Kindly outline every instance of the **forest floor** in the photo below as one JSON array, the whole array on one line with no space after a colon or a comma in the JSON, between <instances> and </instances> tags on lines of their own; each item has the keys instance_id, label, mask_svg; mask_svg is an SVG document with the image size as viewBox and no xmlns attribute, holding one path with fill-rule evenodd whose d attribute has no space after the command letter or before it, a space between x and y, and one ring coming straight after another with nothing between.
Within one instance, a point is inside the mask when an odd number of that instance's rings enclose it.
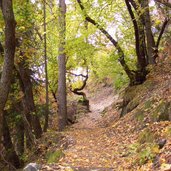
<instances>
[{"instance_id":1,"label":"forest floor","mask_svg":"<svg viewBox=\"0 0 171 171\"><path fill-rule=\"evenodd\" d=\"M168 120L171 120L171 62L163 64L163 68L159 65L155 67L147 77L147 81L143 84L125 89L126 94L120 96L116 93L111 86L101 86L94 92L88 92L90 103L90 108L91 112L85 113L80 116L77 123L69 126L60 134L54 130L49 130L49 132L43 136L37 152L40 157L31 160L41 164L41 168L40 171L53 171L57 170L70 171L134 171L171 171L171 122ZM121 111L119 108L119 104L123 104L121 96L124 97L123 101L127 102L124 111L128 111L124 117L120 118ZM53 117L53 122L56 122Z\"/></svg>"}]
</instances>

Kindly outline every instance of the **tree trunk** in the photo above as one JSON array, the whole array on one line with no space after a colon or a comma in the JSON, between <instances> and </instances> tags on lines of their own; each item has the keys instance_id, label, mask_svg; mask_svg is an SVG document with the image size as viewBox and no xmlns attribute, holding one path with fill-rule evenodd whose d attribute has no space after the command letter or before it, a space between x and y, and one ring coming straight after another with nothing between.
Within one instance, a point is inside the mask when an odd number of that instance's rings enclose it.
<instances>
[{"instance_id":1,"label":"tree trunk","mask_svg":"<svg viewBox=\"0 0 171 171\"><path fill-rule=\"evenodd\" d=\"M5 23L5 41L4 60L4 64L1 78L0 83L0 150L1 148L2 129L3 116L3 112L8 96L10 88L11 82L12 74L14 63L15 45L15 27L16 23L15 22L12 4L12 1L10 0L1 0L0 3Z\"/></svg>"},{"instance_id":2,"label":"tree trunk","mask_svg":"<svg viewBox=\"0 0 171 171\"><path fill-rule=\"evenodd\" d=\"M14 108L16 112L17 110L17 113L21 113L22 121L24 127L23 131L24 130L26 136L26 140L28 140L28 145L29 145L28 147L30 148L36 144L35 142L35 138L33 134L32 135L32 131L29 121L30 117L29 120L26 115L28 114L27 104L25 104L24 97L21 102L18 102L14 103ZM29 117L31 116L29 115L28 115ZM26 142L27 144L27 141Z\"/></svg>"},{"instance_id":3,"label":"tree trunk","mask_svg":"<svg viewBox=\"0 0 171 171\"><path fill-rule=\"evenodd\" d=\"M142 10L144 10L143 17L145 26L145 30L147 43L147 47L148 61L149 64L155 64L155 57L154 59L155 53L155 49L156 49L154 37L151 29L152 28L149 9L149 4L148 0L141 0Z\"/></svg>"},{"instance_id":4,"label":"tree trunk","mask_svg":"<svg viewBox=\"0 0 171 171\"><path fill-rule=\"evenodd\" d=\"M49 101L48 86L48 77L47 62L47 45L46 30L47 30L46 27L46 0L44 0L44 53L45 69L45 76L46 80L45 78L46 93L46 101L45 116L44 131L45 132L46 132L48 127L49 113Z\"/></svg>"},{"instance_id":5,"label":"tree trunk","mask_svg":"<svg viewBox=\"0 0 171 171\"><path fill-rule=\"evenodd\" d=\"M25 110L26 114L25 112L26 117L28 114L30 118L31 116L31 121L30 126L32 126L35 134L36 138L40 138L42 134L42 129L40 123L40 121L37 115L36 116L36 111L34 102L32 86L32 83L30 79L30 70L29 70L27 65L23 56L23 58L18 65L19 69L19 73L21 88L24 94L23 103Z\"/></svg>"},{"instance_id":6,"label":"tree trunk","mask_svg":"<svg viewBox=\"0 0 171 171\"><path fill-rule=\"evenodd\" d=\"M59 106L58 113L58 117L59 115L58 122L59 130L62 131L67 124L67 109L66 92L66 64L65 43L66 25L65 17L66 13L66 7L65 0L59 0L59 46L58 53L59 51L58 62L59 73L58 76L58 108Z\"/></svg>"},{"instance_id":7,"label":"tree trunk","mask_svg":"<svg viewBox=\"0 0 171 171\"><path fill-rule=\"evenodd\" d=\"M144 30L143 24L141 20L141 18L137 19L136 18L132 10L132 5L136 11L138 11L137 8L138 8L134 1L125 0L126 5L129 13L132 20L132 21L134 28L135 40L135 44L137 59L137 66L139 71L143 71L147 65L145 51Z\"/></svg>"},{"instance_id":8,"label":"tree trunk","mask_svg":"<svg viewBox=\"0 0 171 171\"><path fill-rule=\"evenodd\" d=\"M9 128L4 114L3 121L3 144L6 150L6 160L12 164L15 168L19 168L20 166L20 161L18 156L17 155L15 149L14 151L14 147L11 139ZM5 115L5 112L4 113Z\"/></svg>"},{"instance_id":9,"label":"tree trunk","mask_svg":"<svg viewBox=\"0 0 171 171\"><path fill-rule=\"evenodd\" d=\"M24 124L22 119L20 120L16 123L16 150L18 155L21 156L23 155L24 151Z\"/></svg>"}]
</instances>

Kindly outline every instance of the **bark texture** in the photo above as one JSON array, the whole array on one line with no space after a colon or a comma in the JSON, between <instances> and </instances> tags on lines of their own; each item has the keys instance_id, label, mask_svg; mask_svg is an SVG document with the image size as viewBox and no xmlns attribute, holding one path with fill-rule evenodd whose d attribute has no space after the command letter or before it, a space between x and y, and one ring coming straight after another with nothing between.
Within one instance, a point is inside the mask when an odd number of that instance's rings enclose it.
<instances>
[{"instance_id":1,"label":"bark texture","mask_svg":"<svg viewBox=\"0 0 171 171\"><path fill-rule=\"evenodd\" d=\"M145 55L145 49L144 34L144 30L143 25L141 20L139 20L137 21L133 11L132 9L132 5L133 7L136 11L138 7L137 6L134 2L134 1L125 0L125 3L127 7L129 13L134 27L135 41L135 46L136 52L138 63L138 68L140 71L144 70L145 66L146 68L147 63Z\"/></svg>"},{"instance_id":2,"label":"bark texture","mask_svg":"<svg viewBox=\"0 0 171 171\"><path fill-rule=\"evenodd\" d=\"M22 90L24 94L23 103L25 111L25 115L28 116L28 121L30 120L30 126L32 126L35 134L36 138L40 138L42 134L42 129L40 123L40 121L37 115L36 114L36 110L34 100L33 94L33 90L32 83L30 77L30 71L25 60L24 61L24 56L23 58L18 65L19 69L19 75L21 79L20 80ZM30 116L31 119L29 119Z\"/></svg>"},{"instance_id":3,"label":"bark texture","mask_svg":"<svg viewBox=\"0 0 171 171\"><path fill-rule=\"evenodd\" d=\"M16 123L16 150L18 155L21 156L23 155L24 151L24 123L22 119L20 120Z\"/></svg>"},{"instance_id":4,"label":"bark texture","mask_svg":"<svg viewBox=\"0 0 171 171\"><path fill-rule=\"evenodd\" d=\"M145 29L147 44L147 53L148 57L147 55L148 63L151 64L155 64L155 58L154 58L156 46L155 48L155 42L153 34L151 29L152 27L151 21L149 8L149 4L148 0L141 0L141 5L143 10L144 9L143 17L144 21Z\"/></svg>"},{"instance_id":5,"label":"bark texture","mask_svg":"<svg viewBox=\"0 0 171 171\"><path fill-rule=\"evenodd\" d=\"M66 60L65 47L65 43L66 25L65 17L66 13L66 7L65 0L59 0L59 39L59 47L58 66L59 70L58 81L58 118L59 123L58 121L59 130L62 131L67 124L67 109L66 92Z\"/></svg>"},{"instance_id":6,"label":"bark texture","mask_svg":"<svg viewBox=\"0 0 171 171\"><path fill-rule=\"evenodd\" d=\"M7 100L10 88L12 75L14 64L15 45L15 25L16 25L14 17L12 2L11 0L2 0L1 3L1 7L5 24L5 39L4 58L4 62L2 74L0 82L0 145L1 147L2 131L3 113L4 108Z\"/></svg>"},{"instance_id":7,"label":"bark texture","mask_svg":"<svg viewBox=\"0 0 171 171\"><path fill-rule=\"evenodd\" d=\"M19 168L20 166L20 161L18 155L17 155L13 145L11 137L10 132L5 116L4 115L3 120L3 144L6 150L6 157L5 155L6 160L12 164L15 168ZM4 113L5 115L5 112Z\"/></svg>"},{"instance_id":8,"label":"bark texture","mask_svg":"<svg viewBox=\"0 0 171 171\"><path fill-rule=\"evenodd\" d=\"M45 118L44 129L43 127L44 131L45 132L46 132L48 127L49 115L49 100L48 85L48 76L47 61L47 44L46 29L47 31L46 24L46 0L44 0L44 10L43 8L44 12L44 34L45 32L44 37L44 53L45 69L45 79L46 95L46 103L45 114Z\"/></svg>"}]
</instances>

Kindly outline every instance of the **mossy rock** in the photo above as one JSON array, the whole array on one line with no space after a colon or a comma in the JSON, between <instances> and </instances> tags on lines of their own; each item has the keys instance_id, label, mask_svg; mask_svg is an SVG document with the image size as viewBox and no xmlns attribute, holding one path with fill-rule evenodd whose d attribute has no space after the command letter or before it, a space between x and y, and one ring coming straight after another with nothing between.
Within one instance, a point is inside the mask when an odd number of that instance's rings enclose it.
<instances>
[{"instance_id":1,"label":"mossy rock","mask_svg":"<svg viewBox=\"0 0 171 171\"><path fill-rule=\"evenodd\" d=\"M171 103L169 102L167 102L161 101L159 105L157 106L155 110L152 114L151 117L154 121L159 121L157 122L164 121L169 121L171 118Z\"/></svg>"},{"instance_id":2,"label":"mossy rock","mask_svg":"<svg viewBox=\"0 0 171 171\"><path fill-rule=\"evenodd\" d=\"M136 108L138 106L140 102L139 103L139 98L135 98L131 101L130 102L127 106L127 111L129 112Z\"/></svg>"},{"instance_id":3,"label":"mossy rock","mask_svg":"<svg viewBox=\"0 0 171 171\"><path fill-rule=\"evenodd\" d=\"M142 95L141 96L140 93L143 94L146 91L143 91L147 89L142 87L144 86L142 85L135 85L137 86L132 86L127 88L125 91L123 99L123 103L122 107L121 116L123 116L128 113L132 111L134 109L141 103L141 99ZM141 92L139 93L138 93L136 92Z\"/></svg>"},{"instance_id":4,"label":"mossy rock","mask_svg":"<svg viewBox=\"0 0 171 171\"><path fill-rule=\"evenodd\" d=\"M128 103L129 104L123 105L121 113L121 116L123 116L128 113L135 109L139 104L139 99L137 98L133 98L135 99L131 99L133 100Z\"/></svg>"},{"instance_id":5,"label":"mossy rock","mask_svg":"<svg viewBox=\"0 0 171 171\"><path fill-rule=\"evenodd\" d=\"M132 87L128 87L125 91L124 95L123 99L124 97L124 102L128 102L129 103L137 94L137 90L139 86L130 86Z\"/></svg>"},{"instance_id":6,"label":"mossy rock","mask_svg":"<svg viewBox=\"0 0 171 171\"><path fill-rule=\"evenodd\" d=\"M171 119L170 114L171 116L171 103L169 102L163 102L158 108L160 111L159 117L158 121L166 121Z\"/></svg>"}]
</instances>

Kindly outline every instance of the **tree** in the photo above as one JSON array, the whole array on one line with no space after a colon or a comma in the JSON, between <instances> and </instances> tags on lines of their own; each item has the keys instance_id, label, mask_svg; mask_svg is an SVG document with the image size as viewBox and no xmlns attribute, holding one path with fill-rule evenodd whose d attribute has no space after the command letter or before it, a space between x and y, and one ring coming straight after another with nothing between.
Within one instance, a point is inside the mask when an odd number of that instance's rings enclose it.
<instances>
[{"instance_id":1,"label":"tree","mask_svg":"<svg viewBox=\"0 0 171 171\"><path fill-rule=\"evenodd\" d=\"M16 25L14 17L12 2L11 0L1 0L0 3L1 8L3 16L5 23L5 39L4 58L4 64L0 82L0 139L1 141L2 136L3 114L4 109L8 96L10 88L12 75L14 64L15 45L15 27ZM0 146L2 142L0 141ZM1 147L0 149L2 149Z\"/></svg>"},{"instance_id":2,"label":"tree","mask_svg":"<svg viewBox=\"0 0 171 171\"><path fill-rule=\"evenodd\" d=\"M34 133L36 137L36 138L40 138L42 134L42 130L41 126L40 121L36 113L36 109L34 99L33 90L33 86L31 81L30 72L29 67L28 69L28 64L25 59L24 53L22 51L20 55L24 57L22 58L18 64L19 71L20 77L22 81L22 89L24 96L23 100L27 109L26 113L26 117L28 115L31 117L30 122L30 123L33 127Z\"/></svg>"},{"instance_id":3,"label":"tree","mask_svg":"<svg viewBox=\"0 0 171 171\"><path fill-rule=\"evenodd\" d=\"M48 86L48 77L47 62L47 44L46 29L47 31L46 22L46 0L44 0L43 8L44 14L44 53L45 69L45 79L46 95L46 103L45 114L45 118L44 131L46 132L48 127L49 109L49 101Z\"/></svg>"},{"instance_id":4,"label":"tree","mask_svg":"<svg viewBox=\"0 0 171 171\"><path fill-rule=\"evenodd\" d=\"M125 0L127 7L131 17L133 23L135 22L140 23L136 29L135 24L134 26L135 33L137 30L137 35L141 35L145 38L139 40L139 42L144 42L144 48L145 54L144 52L144 57L146 60L146 65L150 64L154 64L156 63L156 59L158 56L158 52L160 41L162 37L166 27L169 21L170 20L166 17L158 37L156 43L155 41L154 34L152 31L152 25L150 12L149 1L147 0L140 0L137 2L133 0ZM135 11L135 12L138 17L139 18L132 17L132 15L134 15L132 10L131 8L131 4ZM141 28L143 28L142 32L140 32Z\"/></svg>"},{"instance_id":5,"label":"tree","mask_svg":"<svg viewBox=\"0 0 171 171\"><path fill-rule=\"evenodd\" d=\"M142 66L140 71L139 67L137 70L138 71L132 71L127 64L125 60L125 55L123 50L119 44L105 29L98 23L88 15L82 2L80 1L82 0L77 0L77 3L78 1L80 7L83 12L83 14L86 20L91 23L99 29L107 38L113 45L116 49L119 57L119 59L118 59L123 68L130 80L130 85L133 85L140 84L145 80L146 72L143 65L144 65L144 61L140 60L137 60L138 64L138 66Z\"/></svg>"},{"instance_id":6,"label":"tree","mask_svg":"<svg viewBox=\"0 0 171 171\"><path fill-rule=\"evenodd\" d=\"M66 61L65 46L65 42L66 26L66 22L65 18L66 12L66 7L65 0L59 0L59 47L58 52L59 50L58 61L58 66L59 70L58 79L58 104L59 110L58 108L58 113L59 119L58 117L59 122L58 124L60 132L62 130L63 130L67 123L67 109L66 92Z\"/></svg>"},{"instance_id":7,"label":"tree","mask_svg":"<svg viewBox=\"0 0 171 171\"><path fill-rule=\"evenodd\" d=\"M156 64L155 60L158 55L158 46L155 42L153 33L152 32L152 26L150 13L149 8L149 4L148 0L141 0L137 1L131 0L125 0L126 5L132 21L134 27L135 39L135 45L137 61L137 65L136 69L132 70L128 65L125 59L126 54L125 56L124 48L122 48L119 42L111 36L107 30L101 25L96 21L89 16L81 0L77 0L78 3L86 20L98 28L114 46L116 49L119 57L119 61L130 80L130 85L134 85L143 83L145 81L147 73L146 66L149 64ZM162 28L160 36L159 35L160 39L164 31ZM165 28L167 24L164 21L164 23Z\"/></svg>"}]
</instances>

